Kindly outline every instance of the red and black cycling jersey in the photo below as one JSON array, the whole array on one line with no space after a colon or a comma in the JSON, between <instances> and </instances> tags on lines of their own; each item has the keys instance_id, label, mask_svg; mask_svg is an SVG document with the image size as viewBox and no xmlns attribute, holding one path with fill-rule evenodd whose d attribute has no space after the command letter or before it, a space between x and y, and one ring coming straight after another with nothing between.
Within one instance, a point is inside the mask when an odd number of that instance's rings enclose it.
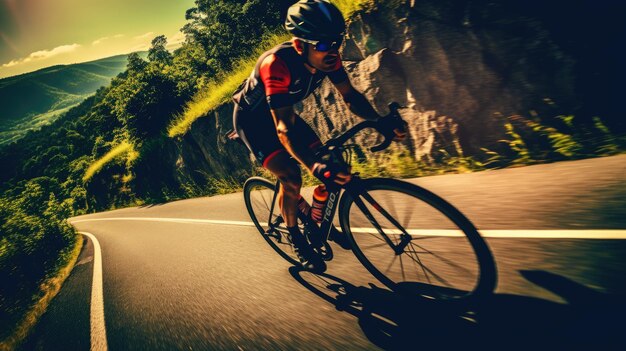
<instances>
[{"instance_id":1,"label":"red and black cycling jersey","mask_svg":"<svg viewBox=\"0 0 626 351\"><path fill-rule=\"evenodd\" d=\"M320 85L326 76L334 83L341 83L349 78L339 58L333 72L323 72L318 69L314 75L304 66L305 60L295 49L291 41L280 44L261 55L258 60L252 73L233 96L233 100L238 104L241 111L251 112L260 109L269 110L289 106L303 100Z\"/></svg>"}]
</instances>

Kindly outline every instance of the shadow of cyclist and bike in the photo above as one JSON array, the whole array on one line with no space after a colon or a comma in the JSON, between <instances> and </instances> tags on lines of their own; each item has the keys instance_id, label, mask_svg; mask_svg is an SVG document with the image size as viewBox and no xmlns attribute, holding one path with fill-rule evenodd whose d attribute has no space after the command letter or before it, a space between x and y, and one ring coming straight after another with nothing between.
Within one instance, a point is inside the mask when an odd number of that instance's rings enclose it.
<instances>
[{"instance_id":1,"label":"shadow of cyclist and bike","mask_svg":"<svg viewBox=\"0 0 626 351\"><path fill-rule=\"evenodd\" d=\"M409 297L371 284L367 287L354 285L340 278L327 274L316 275L292 266L290 272L294 279L321 298L335 306L337 310L352 314L358 318L358 323L367 338L378 347L389 350L416 350L464 348L490 349L563 349L572 350L593 348L606 350L615 349L625 350L626 340L622 328L626 312L625 296L612 296L598 292L559 275L544 271L520 271L526 279L562 297L567 303L563 304L537 298L507 294L496 294L472 304L448 303L416 296Z\"/></svg>"}]
</instances>

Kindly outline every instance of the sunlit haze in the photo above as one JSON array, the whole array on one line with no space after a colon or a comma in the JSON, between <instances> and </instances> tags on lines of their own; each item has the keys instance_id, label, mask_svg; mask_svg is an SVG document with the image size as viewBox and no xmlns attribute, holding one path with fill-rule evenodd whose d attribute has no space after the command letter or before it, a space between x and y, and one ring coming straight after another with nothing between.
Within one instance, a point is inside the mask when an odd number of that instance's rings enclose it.
<instances>
[{"instance_id":1,"label":"sunlit haze","mask_svg":"<svg viewBox=\"0 0 626 351\"><path fill-rule=\"evenodd\" d=\"M185 11L194 5L194 0L178 0L160 1L138 0L0 0L0 78L11 76L32 71L52 65L78 63L130 52L147 50L152 39L159 35L167 35L169 49L176 48L185 38L179 30L185 24Z\"/></svg>"}]
</instances>

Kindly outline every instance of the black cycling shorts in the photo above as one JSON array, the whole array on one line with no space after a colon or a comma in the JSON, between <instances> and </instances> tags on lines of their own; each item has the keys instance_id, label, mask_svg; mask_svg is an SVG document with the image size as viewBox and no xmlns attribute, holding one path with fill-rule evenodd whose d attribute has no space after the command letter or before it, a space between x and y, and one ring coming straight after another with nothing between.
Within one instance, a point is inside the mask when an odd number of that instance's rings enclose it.
<instances>
[{"instance_id":1,"label":"black cycling shorts","mask_svg":"<svg viewBox=\"0 0 626 351\"><path fill-rule=\"evenodd\" d=\"M258 161L265 167L271 159L282 152L287 152L278 137L275 125L269 109L258 108L254 112L242 111L235 102L233 117L233 125L239 136ZM321 145L321 141L317 135L306 122L297 116L295 124L296 133L299 137L298 139L305 143L309 148L314 149Z\"/></svg>"}]
</instances>

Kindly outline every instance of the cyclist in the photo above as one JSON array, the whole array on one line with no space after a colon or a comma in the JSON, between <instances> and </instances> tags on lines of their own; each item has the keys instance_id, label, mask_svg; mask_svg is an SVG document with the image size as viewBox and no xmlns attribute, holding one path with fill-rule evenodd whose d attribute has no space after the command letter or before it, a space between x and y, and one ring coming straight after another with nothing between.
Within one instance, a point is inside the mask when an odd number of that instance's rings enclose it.
<instances>
[{"instance_id":1,"label":"cyclist","mask_svg":"<svg viewBox=\"0 0 626 351\"><path fill-rule=\"evenodd\" d=\"M281 184L278 194L278 201L296 253L304 269L321 272L326 270L325 262L310 246L297 225L298 204L302 182L300 170L295 159L303 165L315 176L326 184L345 184L351 180L350 170L338 170L315 157L314 149L322 143L317 135L294 111L293 105L304 99L320 85L325 77L329 78L353 113L365 119L376 120L380 117L365 97L354 89L344 68L338 51L345 34L346 25L341 12L327 0L302 0L289 7L284 27L294 36L291 41L280 44L261 55L251 75L233 95L235 106L233 121L236 132L259 162L279 179ZM394 129L396 141L405 137L404 126L380 126ZM341 244L342 235L334 230L329 238Z\"/></svg>"}]
</instances>

